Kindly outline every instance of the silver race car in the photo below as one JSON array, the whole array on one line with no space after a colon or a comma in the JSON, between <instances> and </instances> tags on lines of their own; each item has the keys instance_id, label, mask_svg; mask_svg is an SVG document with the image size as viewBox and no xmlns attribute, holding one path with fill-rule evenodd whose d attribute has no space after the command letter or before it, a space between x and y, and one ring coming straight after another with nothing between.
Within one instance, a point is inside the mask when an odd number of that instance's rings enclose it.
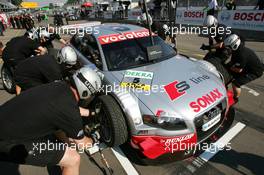
<instances>
[{"instance_id":1,"label":"silver race car","mask_svg":"<svg viewBox=\"0 0 264 175\"><path fill-rule=\"evenodd\" d=\"M71 40L71 45L76 49L80 61L82 65L92 67L102 75L104 87L102 89L102 95L98 97L94 100L94 107L98 114L98 122L103 141L109 146L115 146L120 145L126 142L143 155L149 159L155 159L171 153L182 153L184 158L193 154L194 147L207 141L214 136L216 136L226 123L232 123L234 115L232 106L234 103L232 92L227 91L224 81L223 75L210 63L178 54L173 48L153 33L151 38L148 30L139 26L124 24L103 24L93 26L94 30L89 34L82 35L78 34L74 35ZM182 144L188 147L181 148Z\"/></svg>"}]
</instances>

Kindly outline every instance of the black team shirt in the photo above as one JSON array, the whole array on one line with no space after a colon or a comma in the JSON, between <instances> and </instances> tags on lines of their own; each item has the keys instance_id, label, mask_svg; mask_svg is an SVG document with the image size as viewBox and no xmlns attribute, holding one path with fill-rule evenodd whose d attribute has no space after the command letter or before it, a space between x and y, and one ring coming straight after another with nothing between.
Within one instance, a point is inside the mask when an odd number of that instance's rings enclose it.
<instances>
[{"instance_id":1,"label":"black team shirt","mask_svg":"<svg viewBox=\"0 0 264 175\"><path fill-rule=\"evenodd\" d=\"M36 87L22 93L18 96L12 99L1 106L0 107L0 140L5 141L13 141L17 142L21 141L34 139L43 137L52 134L56 131L60 129L66 133L68 137L75 139L81 139L84 137L83 132L82 121L81 119L78 105L73 93L72 92L69 85L65 82L55 82L53 83L47 84Z\"/></svg>"},{"instance_id":2,"label":"black team shirt","mask_svg":"<svg viewBox=\"0 0 264 175\"><path fill-rule=\"evenodd\" d=\"M20 86L22 90L26 90L33 87L44 84L53 82L57 80L61 80L63 79L62 72L60 66L56 61L54 57L50 55L43 55L41 56L37 56L29 58L22 62L18 65L15 71L15 82L16 82L18 86Z\"/></svg>"},{"instance_id":3,"label":"black team shirt","mask_svg":"<svg viewBox=\"0 0 264 175\"><path fill-rule=\"evenodd\" d=\"M11 39L7 44L3 52L3 60L5 61L10 59L14 59L17 63L22 61L35 54L35 50L40 46L39 43L36 42L25 36L22 36Z\"/></svg>"}]
</instances>

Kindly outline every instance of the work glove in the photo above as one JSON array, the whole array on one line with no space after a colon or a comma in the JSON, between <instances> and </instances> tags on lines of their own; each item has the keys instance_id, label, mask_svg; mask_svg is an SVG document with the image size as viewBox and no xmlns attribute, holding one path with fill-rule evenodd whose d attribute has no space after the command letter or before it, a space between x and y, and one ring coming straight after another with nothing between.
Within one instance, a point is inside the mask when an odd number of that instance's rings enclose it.
<instances>
[{"instance_id":1,"label":"work glove","mask_svg":"<svg viewBox=\"0 0 264 175\"><path fill-rule=\"evenodd\" d=\"M210 50L211 49L209 45L202 44L201 48L199 49L204 50Z\"/></svg>"}]
</instances>

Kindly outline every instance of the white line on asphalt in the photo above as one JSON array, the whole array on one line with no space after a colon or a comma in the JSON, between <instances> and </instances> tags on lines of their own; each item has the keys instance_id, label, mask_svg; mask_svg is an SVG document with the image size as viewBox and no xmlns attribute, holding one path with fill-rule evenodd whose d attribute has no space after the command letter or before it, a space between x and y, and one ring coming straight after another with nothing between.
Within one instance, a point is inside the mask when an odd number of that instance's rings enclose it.
<instances>
[{"instance_id":1,"label":"white line on asphalt","mask_svg":"<svg viewBox=\"0 0 264 175\"><path fill-rule=\"evenodd\" d=\"M244 85L245 86L241 86L241 88L248 90L248 92L255 96L259 96L260 94L256 91L255 90L248 87Z\"/></svg>"},{"instance_id":2,"label":"white line on asphalt","mask_svg":"<svg viewBox=\"0 0 264 175\"><path fill-rule=\"evenodd\" d=\"M115 148L111 148L114 154L120 163L127 174L128 175L139 175L139 174L131 163L120 148L121 147L113 147Z\"/></svg>"},{"instance_id":3,"label":"white line on asphalt","mask_svg":"<svg viewBox=\"0 0 264 175\"><path fill-rule=\"evenodd\" d=\"M203 153L199 156L200 158L206 162L210 160L213 156L225 147L237 134L243 130L246 125L242 123L239 122L233 127L225 134L216 142L209 148Z\"/></svg>"}]
</instances>

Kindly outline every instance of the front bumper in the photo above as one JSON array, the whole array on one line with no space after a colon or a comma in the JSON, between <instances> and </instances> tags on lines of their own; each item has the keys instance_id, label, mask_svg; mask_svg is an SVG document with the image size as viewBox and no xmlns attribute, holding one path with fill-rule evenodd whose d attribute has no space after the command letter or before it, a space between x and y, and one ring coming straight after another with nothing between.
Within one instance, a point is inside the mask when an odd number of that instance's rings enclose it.
<instances>
[{"instance_id":1,"label":"front bumper","mask_svg":"<svg viewBox=\"0 0 264 175\"><path fill-rule=\"evenodd\" d=\"M169 137L162 136L140 135L136 135L132 136L131 141L131 146L134 148L139 150L143 155L149 159L156 159L160 157L164 157L164 155L177 155L174 153L182 153L182 159L188 158L193 155L195 149L194 149L197 145L210 142L211 143L216 141L230 128L232 123L234 119L234 114L235 116L234 110L231 106L235 103L232 99L233 95L231 92L228 92L228 105L222 121L220 125L207 135L205 139L199 140L199 133L196 132L184 135Z\"/></svg>"}]
</instances>

